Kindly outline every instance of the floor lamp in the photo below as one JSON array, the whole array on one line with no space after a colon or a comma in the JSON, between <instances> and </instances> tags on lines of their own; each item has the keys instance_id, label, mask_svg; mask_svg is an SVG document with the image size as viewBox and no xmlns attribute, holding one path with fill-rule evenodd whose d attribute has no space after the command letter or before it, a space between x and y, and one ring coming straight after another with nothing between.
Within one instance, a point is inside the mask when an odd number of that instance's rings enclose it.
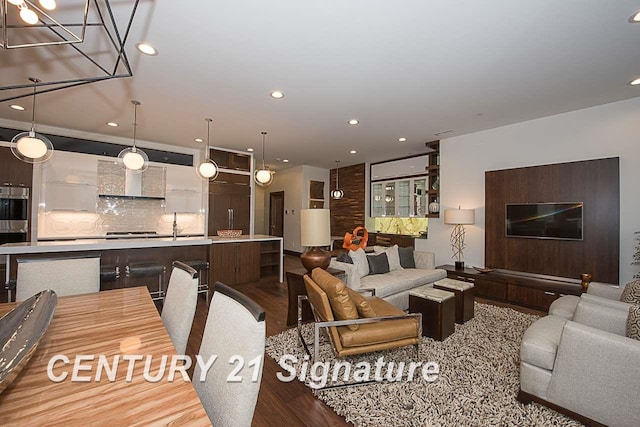
<instances>
[{"instance_id":1,"label":"floor lamp","mask_svg":"<svg viewBox=\"0 0 640 427\"><path fill-rule=\"evenodd\" d=\"M465 245L464 241L465 233L464 225L470 225L475 223L475 211L472 209L458 209L445 210L444 219L445 224L455 225L451 234L450 241L453 253L452 258L458 258L455 262L455 268L458 270L464 270L463 252Z\"/></svg>"},{"instance_id":2,"label":"floor lamp","mask_svg":"<svg viewBox=\"0 0 640 427\"><path fill-rule=\"evenodd\" d=\"M302 254L301 253L300 259L303 265L308 271L312 271L314 268L319 267L325 269L329 266L331 257L330 253L321 248L331 244L330 227L330 209L301 209L301 245L310 249Z\"/></svg>"}]
</instances>

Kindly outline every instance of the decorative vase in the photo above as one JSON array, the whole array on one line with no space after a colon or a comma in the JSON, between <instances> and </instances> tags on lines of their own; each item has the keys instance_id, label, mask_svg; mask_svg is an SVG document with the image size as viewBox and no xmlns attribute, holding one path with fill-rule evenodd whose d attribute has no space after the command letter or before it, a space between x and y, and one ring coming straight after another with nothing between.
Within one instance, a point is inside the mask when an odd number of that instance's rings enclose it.
<instances>
[{"instance_id":1,"label":"decorative vase","mask_svg":"<svg viewBox=\"0 0 640 427\"><path fill-rule=\"evenodd\" d=\"M439 211L440 207L438 202L436 200L428 205L428 209L429 213L439 213Z\"/></svg>"},{"instance_id":2,"label":"decorative vase","mask_svg":"<svg viewBox=\"0 0 640 427\"><path fill-rule=\"evenodd\" d=\"M432 186L432 190L439 190L440 184L439 175L433 183Z\"/></svg>"}]
</instances>

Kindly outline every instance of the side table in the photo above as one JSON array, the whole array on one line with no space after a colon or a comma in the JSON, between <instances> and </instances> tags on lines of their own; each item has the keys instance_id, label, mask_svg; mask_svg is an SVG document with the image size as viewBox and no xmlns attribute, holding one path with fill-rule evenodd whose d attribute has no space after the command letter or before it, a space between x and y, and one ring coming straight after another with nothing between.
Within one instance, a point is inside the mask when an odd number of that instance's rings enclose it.
<instances>
[{"instance_id":1,"label":"side table","mask_svg":"<svg viewBox=\"0 0 640 427\"><path fill-rule=\"evenodd\" d=\"M429 285L425 285L420 287L412 289L409 294L409 313L422 313L422 335L427 336L442 341L455 332L455 298L454 293L433 288Z\"/></svg>"},{"instance_id":2,"label":"side table","mask_svg":"<svg viewBox=\"0 0 640 427\"><path fill-rule=\"evenodd\" d=\"M286 278L288 293L288 303L287 326L293 326L297 324L297 313L298 295L307 295L303 277L309 272L304 268L286 271ZM303 321L310 321L314 319L308 301L304 301L302 307ZM343 281L346 281L346 273L342 270L327 268L326 271Z\"/></svg>"},{"instance_id":3,"label":"side table","mask_svg":"<svg viewBox=\"0 0 640 427\"><path fill-rule=\"evenodd\" d=\"M474 299L475 291L473 283L446 278L435 282L432 288L453 292L455 296L455 323L462 324L474 317Z\"/></svg>"}]
</instances>

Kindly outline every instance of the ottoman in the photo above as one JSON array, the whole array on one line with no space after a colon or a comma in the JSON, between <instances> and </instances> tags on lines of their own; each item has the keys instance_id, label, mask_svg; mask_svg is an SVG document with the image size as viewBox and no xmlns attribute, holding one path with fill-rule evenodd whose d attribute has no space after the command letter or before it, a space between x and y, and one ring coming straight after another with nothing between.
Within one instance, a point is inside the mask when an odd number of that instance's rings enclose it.
<instances>
[{"instance_id":1,"label":"ottoman","mask_svg":"<svg viewBox=\"0 0 640 427\"><path fill-rule=\"evenodd\" d=\"M475 291L473 283L446 278L435 282L432 286L435 288L455 293L455 323L462 324L474 317L474 301Z\"/></svg>"},{"instance_id":2,"label":"ottoman","mask_svg":"<svg viewBox=\"0 0 640 427\"><path fill-rule=\"evenodd\" d=\"M431 288L431 285L426 285L412 289L409 293L409 313L422 313L422 335L441 341L451 335L455 330L455 298L454 293L438 289Z\"/></svg>"}]
</instances>

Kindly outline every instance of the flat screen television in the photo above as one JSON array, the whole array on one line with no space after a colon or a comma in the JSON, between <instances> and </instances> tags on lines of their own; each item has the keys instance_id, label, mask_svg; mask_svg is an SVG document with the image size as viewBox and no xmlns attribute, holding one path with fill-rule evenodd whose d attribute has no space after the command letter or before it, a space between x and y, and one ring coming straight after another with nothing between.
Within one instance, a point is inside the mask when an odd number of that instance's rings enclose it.
<instances>
[{"instance_id":1,"label":"flat screen television","mask_svg":"<svg viewBox=\"0 0 640 427\"><path fill-rule=\"evenodd\" d=\"M565 203L546 203L506 204L506 237L514 237L549 239L583 240L583 202L577 202Z\"/></svg>"}]
</instances>

